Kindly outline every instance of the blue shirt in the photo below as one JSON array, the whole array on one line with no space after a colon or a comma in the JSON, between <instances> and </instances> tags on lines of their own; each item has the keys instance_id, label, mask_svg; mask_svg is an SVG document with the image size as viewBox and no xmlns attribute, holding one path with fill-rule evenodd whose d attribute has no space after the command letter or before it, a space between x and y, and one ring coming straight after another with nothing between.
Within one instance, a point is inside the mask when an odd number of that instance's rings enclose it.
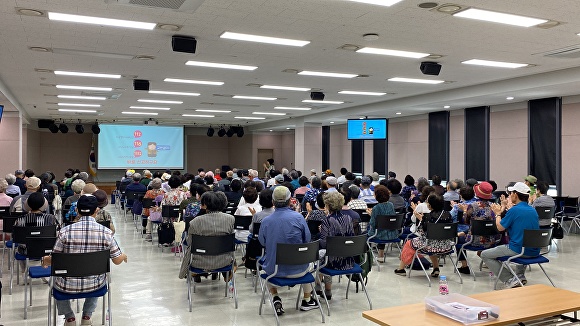
<instances>
[{"instance_id":1,"label":"blue shirt","mask_svg":"<svg viewBox=\"0 0 580 326\"><path fill-rule=\"evenodd\" d=\"M500 223L507 231L510 239L509 244L509 248L513 251L519 253L521 252L522 248L524 233L524 229L539 229L539 218L535 209L525 202L521 202L508 210L505 216ZM526 248L524 254L526 256L538 256L541 248Z\"/></svg>"},{"instance_id":2,"label":"blue shirt","mask_svg":"<svg viewBox=\"0 0 580 326\"><path fill-rule=\"evenodd\" d=\"M301 187L299 183L299 179L293 179L291 182L291 183L294 188L294 190L295 190Z\"/></svg>"},{"instance_id":3,"label":"blue shirt","mask_svg":"<svg viewBox=\"0 0 580 326\"><path fill-rule=\"evenodd\" d=\"M274 212L262 220L259 232L259 241L265 248L263 268L268 275L274 273L276 261L276 251L278 243L284 243L293 244L306 243L311 240L311 235L304 217L299 213L292 210L288 207L276 208ZM284 276L296 274L303 272L308 268L308 264L303 265L279 265L277 276L283 277Z\"/></svg>"}]
</instances>

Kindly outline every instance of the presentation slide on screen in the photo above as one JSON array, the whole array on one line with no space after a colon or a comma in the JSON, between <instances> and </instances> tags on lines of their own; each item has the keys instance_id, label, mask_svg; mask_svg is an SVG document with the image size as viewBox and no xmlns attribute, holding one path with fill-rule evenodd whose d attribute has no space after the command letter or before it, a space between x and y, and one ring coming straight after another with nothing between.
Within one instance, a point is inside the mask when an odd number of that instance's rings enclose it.
<instances>
[{"instance_id":1,"label":"presentation slide on screen","mask_svg":"<svg viewBox=\"0 0 580 326\"><path fill-rule=\"evenodd\" d=\"M101 131L98 137L97 160L97 169L104 169L149 168L169 168L182 169L184 162L184 136L183 127L151 126L139 125L141 126L101 124L100 127Z\"/></svg>"},{"instance_id":2,"label":"presentation slide on screen","mask_svg":"<svg viewBox=\"0 0 580 326\"><path fill-rule=\"evenodd\" d=\"M347 120L347 135L349 140L354 140L361 139L365 140L380 139L387 139L387 125L385 119L366 119L362 120Z\"/></svg>"}]
</instances>

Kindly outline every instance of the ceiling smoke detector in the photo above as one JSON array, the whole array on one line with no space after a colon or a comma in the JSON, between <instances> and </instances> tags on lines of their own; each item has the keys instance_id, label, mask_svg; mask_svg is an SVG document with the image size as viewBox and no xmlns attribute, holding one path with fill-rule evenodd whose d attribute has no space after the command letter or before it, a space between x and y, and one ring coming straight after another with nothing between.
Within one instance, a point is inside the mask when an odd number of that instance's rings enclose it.
<instances>
[{"instance_id":1,"label":"ceiling smoke detector","mask_svg":"<svg viewBox=\"0 0 580 326\"><path fill-rule=\"evenodd\" d=\"M41 10L24 8L16 8L18 13L21 15L27 16L40 17L46 16L46 12Z\"/></svg>"},{"instance_id":2,"label":"ceiling smoke detector","mask_svg":"<svg viewBox=\"0 0 580 326\"><path fill-rule=\"evenodd\" d=\"M375 41L379 39L379 34L373 33L368 33L363 35L363 39L366 41Z\"/></svg>"},{"instance_id":3,"label":"ceiling smoke detector","mask_svg":"<svg viewBox=\"0 0 580 326\"><path fill-rule=\"evenodd\" d=\"M178 31L182 29L182 26L174 24L163 24L159 23L156 27L158 29L169 31Z\"/></svg>"},{"instance_id":4,"label":"ceiling smoke detector","mask_svg":"<svg viewBox=\"0 0 580 326\"><path fill-rule=\"evenodd\" d=\"M32 46L28 48L30 49L29 50L35 51L38 52L51 52L51 49L46 47L42 47Z\"/></svg>"},{"instance_id":5,"label":"ceiling smoke detector","mask_svg":"<svg viewBox=\"0 0 580 326\"><path fill-rule=\"evenodd\" d=\"M438 6L438 3L434 2L426 2L418 4L418 7L425 9L430 9L434 8Z\"/></svg>"}]
</instances>

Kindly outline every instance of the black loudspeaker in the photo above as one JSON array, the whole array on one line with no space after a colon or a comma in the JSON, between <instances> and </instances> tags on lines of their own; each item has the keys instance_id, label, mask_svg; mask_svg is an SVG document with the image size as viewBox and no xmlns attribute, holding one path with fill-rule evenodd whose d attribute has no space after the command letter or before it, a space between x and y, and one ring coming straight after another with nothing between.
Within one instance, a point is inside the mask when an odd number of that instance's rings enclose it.
<instances>
[{"instance_id":1,"label":"black loudspeaker","mask_svg":"<svg viewBox=\"0 0 580 326\"><path fill-rule=\"evenodd\" d=\"M100 128L98 124L96 122L95 124L91 126L91 131L92 129L93 134L99 134L100 132Z\"/></svg>"},{"instance_id":2,"label":"black loudspeaker","mask_svg":"<svg viewBox=\"0 0 580 326\"><path fill-rule=\"evenodd\" d=\"M39 119L41 120L38 120L38 128L49 128L54 122L54 120L43 119Z\"/></svg>"},{"instance_id":3,"label":"black loudspeaker","mask_svg":"<svg viewBox=\"0 0 580 326\"><path fill-rule=\"evenodd\" d=\"M210 127L209 129L208 127L207 133L206 133L208 137L212 137L213 136L215 131L214 128Z\"/></svg>"},{"instance_id":4,"label":"black loudspeaker","mask_svg":"<svg viewBox=\"0 0 580 326\"><path fill-rule=\"evenodd\" d=\"M134 90L139 91L149 91L150 87L150 83L149 80L147 80L135 79L133 82Z\"/></svg>"},{"instance_id":5,"label":"black loudspeaker","mask_svg":"<svg viewBox=\"0 0 580 326\"><path fill-rule=\"evenodd\" d=\"M311 98L311 100L319 101L323 101L325 97L325 94L322 92L311 92L310 96Z\"/></svg>"},{"instance_id":6,"label":"black loudspeaker","mask_svg":"<svg viewBox=\"0 0 580 326\"><path fill-rule=\"evenodd\" d=\"M194 37L178 35L174 35L173 37L172 35L172 48L174 52L179 52L195 54L196 50L197 41Z\"/></svg>"},{"instance_id":7,"label":"black loudspeaker","mask_svg":"<svg viewBox=\"0 0 580 326\"><path fill-rule=\"evenodd\" d=\"M428 75L433 75L437 76L440 72L442 67L439 63L433 62L422 62L420 66L420 69L423 74Z\"/></svg>"},{"instance_id":8,"label":"black loudspeaker","mask_svg":"<svg viewBox=\"0 0 580 326\"><path fill-rule=\"evenodd\" d=\"M59 127L54 123L52 123L48 128L51 132L52 133L58 133L59 129Z\"/></svg>"}]
</instances>

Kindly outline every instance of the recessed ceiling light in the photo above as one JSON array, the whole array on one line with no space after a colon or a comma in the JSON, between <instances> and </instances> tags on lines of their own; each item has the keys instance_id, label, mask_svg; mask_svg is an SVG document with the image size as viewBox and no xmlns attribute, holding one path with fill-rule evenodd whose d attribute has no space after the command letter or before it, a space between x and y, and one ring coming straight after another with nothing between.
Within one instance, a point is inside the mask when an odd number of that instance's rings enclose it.
<instances>
[{"instance_id":1,"label":"recessed ceiling light","mask_svg":"<svg viewBox=\"0 0 580 326\"><path fill-rule=\"evenodd\" d=\"M290 130L292 128L288 127L287 126L286 130Z\"/></svg>"},{"instance_id":2,"label":"recessed ceiling light","mask_svg":"<svg viewBox=\"0 0 580 326\"><path fill-rule=\"evenodd\" d=\"M209 118L214 118L215 116L216 115L211 115L195 114L182 114L183 117L192 117Z\"/></svg>"},{"instance_id":3,"label":"recessed ceiling light","mask_svg":"<svg viewBox=\"0 0 580 326\"><path fill-rule=\"evenodd\" d=\"M97 113L97 111L96 110L92 110L72 109L58 109L59 112L63 112L80 113Z\"/></svg>"},{"instance_id":4,"label":"recessed ceiling light","mask_svg":"<svg viewBox=\"0 0 580 326\"><path fill-rule=\"evenodd\" d=\"M374 41L379 39L379 35L375 33L368 33L363 35L363 40L368 41Z\"/></svg>"},{"instance_id":5,"label":"recessed ceiling light","mask_svg":"<svg viewBox=\"0 0 580 326\"><path fill-rule=\"evenodd\" d=\"M146 99L139 99L136 101L146 103L153 103L170 104L183 104L183 101L176 101L164 100Z\"/></svg>"},{"instance_id":6,"label":"recessed ceiling light","mask_svg":"<svg viewBox=\"0 0 580 326\"><path fill-rule=\"evenodd\" d=\"M269 130L271 132L274 130Z\"/></svg>"},{"instance_id":7,"label":"recessed ceiling light","mask_svg":"<svg viewBox=\"0 0 580 326\"><path fill-rule=\"evenodd\" d=\"M356 74L334 73L330 72L325 72L309 71L305 70L305 71L298 72L298 75L314 76L325 77L346 78L353 78L359 76Z\"/></svg>"},{"instance_id":8,"label":"recessed ceiling light","mask_svg":"<svg viewBox=\"0 0 580 326\"><path fill-rule=\"evenodd\" d=\"M159 113L150 112L146 112L128 111L123 111L122 114L131 115L146 115L157 116L158 114Z\"/></svg>"},{"instance_id":9,"label":"recessed ceiling light","mask_svg":"<svg viewBox=\"0 0 580 326\"><path fill-rule=\"evenodd\" d=\"M179 83L194 84L209 85L220 86L224 85L224 82L209 81L193 80L182 79L172 78L165 78L164 81L167 82Z\"/></svg>"},{"instance_id":10,"label":"recessed ceiling light","mask_svg":"<svg viewBox=\"0 0 580 326\"><path fill-rule=\"evenodd\" d=\"M21 8L17 10L21 15L38 17L40 16L44 16L45 14L43 11L34 9Z\"/></svg>"},{"instance_id":11,"label":"recessed ceiling light","mask_svg":"<svg viewBox=\"0 0 580 326\"><path fill-rule=\"evenodd\" d=\"M528 17L504 13L495 12L481 9L470 8L463 11L453 14L453 16L499 23L512 25L525 27L529 27L541 24L546 22L549 20Z\"/></svg>"},{"instance_id":12,"label":"recessed ceiling light","mask_svg":"<svg viewBox=\"0 0 580 326\"><path fill-rule=\"evenodd\" d=\"M307 111L311 110L311 108L305 107L274 107L274 109L283 110L290 110L303 111Z\"/></svg>"},{"instance_id":13,"label":"recessed ceiling light","mask_svg":"<svg viewBox=\"0 0 580 326\"><path fill-rule=\"evenodd\" d=\"M305 103L309 103L326 104L342 104L345 102L343 101L329 101L325 100L321 101L317 100L304 100L301 102Z\"/></svg>"},{"instance_id":14,"label":"recessed ceiling light","mask_svg":"<svg viewBox=\"0 0 580 326\"><path fill-rule=\"evenodd\" d=\"M133 109L138 109L155 110L162 110L166 111L171 109L167 107L153 107L135 106L131 106L128 108Z\"/></svg>"},{"instance_id":15,"label":"recessed ceiling light","mask_svg":"<svg viewBox=\"0 0 580 326\"><path fill-rule=\"evenodd\" d=\"M349 1L376 5L385 6L391 6L403 0L349 0Z\"/></svg>"},{"instance_id":16,"label":"recessed ceiling light","mask_svg":"<svg viewBox=\"0 0 580 326\"><path fill-rule=\"evenodd\" d=\"M108 87L100 87L84 86L64 85L56 85L57 88L62 89L69 89L82 90L101 91L112 91L112 88Z\"/></svg>"},{"instance_id":17,"label":"recessed ceiling light","mask_svg":"<svg viewBox=\"0 0 580 326\"><path fill-rule=\"evenodd\" d=\"M194 110L197 112L201 112L218 113L231 113L231 110L224 110L206 109L198 109Z\"/></svg>"},{"instance_id":18,"label":"recessed ceiling light","mask_svg":"<svg viewBox=\"0 0 580 326\"><path fill-rule=\"evenodd\" d=\"M83 107L101 107L101 105L99 104L86 104L68 103L56 103L60 106L66 106Z\"/></svg>"},{"instance_id":19,"label":"recessed ceiling light","mask_svg":"<svg viewBox=\"0 0 580 326\"><path fill-rule=\"evenodd\" d=\"M263 85L259 87L261 88L268 89L282 90L297 91L310 91L311 89L312 88L296 87L285 86L267 85Z\"/></svg>"},{"instance_id":20,"label":"recessed ceiling light","mask_svg":"<svg viewBox=\"0 0 580 326\"><path fill-rule=\"evenodd\" d=\"M112 74L92 73L81 72L61 71L57 71L59 70L53 72L55 73L53 74L58 75L75 76L82 77L87 77L106 78L117 79L121 78L121 74Z\"/></svg>"},{"instance_id":21,"label":"recessed ceiling light","mask_svg":"<svg viewBox=\"0 0 580 326\"><path fill-rule=\"evenodd\" d=\"M436 10L443 13L453 13L458 11L462 9L462 7L458 5L454 4L445 4L436 9Z\"/></svg>"},{"instance_id":22,"label":"recessed ceiling light","mask_svg":"<svg viewBox=\"0 0 580 326\"><path fill-rule=\"evenodd\" d=\"M282 116L286 115L286 113L272 112L254 112L251 114L264 115L271 115Z\"/></svg>"},{"instance_id":23,"label":"recessed ceiling light","mask_svg":"<svg viewBox=\"0 0 580 326\"><path fill-rule=\"evenodd\" d=\"M364 117L359 117L359 120L364 120L366 118Z\"/></svg>"},{"instance_id":24,"label":"recessed ceiling light","mask_svg":"<svg viewBox=\"0 0 580 326\"><path fill-rule=\"evenodd\" d=\"M179 31L182 27L182 26L174 24L157 24L157 28L162 30L173 31Z\"/></svg>"},{"instance_id":25,"label":"recessed ceiling light","mask_svg":"<svg viewBox=\"0 0 580 326\"><path fill-rule=\"evenodd\" d=\"M274 97L267 97L249 96L239 95L235 95L231 98L237 99L241 99L256 100L260 100L273 101L278 99Z\"/></svg>"},{"instance_id":26,"label":"recessed ceiling light","mask_svg":"<svg viewBox=\"0 0 580 326\"><path fill-rule=\"evenodd\" d=\"M519 68L529 66L529 64L513 63L507 62L493 61L476 59L473 59L461 62L461 63L465 64L476 65L493 67L506 68Z\"/></svg>"},{"instance_id":27,"label":"recessed ceiling light","mask_svg":"<svg viewBox=\"0 0 580 326\"><path fill-rule=\"evenodd\" d=\"M359 91L352 91L342 90L344 91L339 91L338 94L353 95L357 95L376 96L380 96L385 95L388 93L382 92L377 92Z\"/></svg>"},{"instance_id":28,"label":"recessed ceiling light","mask_svg":"<svg viewBox=\"0 0 580 326\"><path fill-rule=\"evenodd\" d=\"M424 53L405 51L386 49L375 48L369 47L365 47L355 51L358 53L362 53L375 54L392 56L412 58L421 58L426 57L430 55L429 53Z\"/></svg>"},{"instance_id":29,"label":"recessed ceiling light","mask_svg":"<svg viewBox=\"0 0 580 326\"><path fill-rule=\"evenodd\" d=\"M443 83L446 81L438 80L419 79L409 78L399 77L396 77L388 79L388 81L401 82L412 83L431 84L438 84Z\"/></svg>"},{"instance_id":30,"label":"recessed ceiling light","mask_svg":"<svg viewBox=\"0 0 580 326\"><path fill-rule=\"evenodd\" d=\"M134 28L138 29L153 30L157 24L153 23L141 22L124 20L95 17L78 15L58 13L52 12L48 12L48 17L50 20L71 22L80 23L100 25L117 27Z\"/></svg>"},{"instance_id":31,"label":"recessed ceiling light","mask_svg":"<svg viewBox=\"0 0 580 326\"><path fill-rule=\"evenodd\" d=\"M397 115L401 115L403 113L399 112L394 113Z\"/></svg>"},{"instance_id":32,"label":"recessed ceiling light","mask_svg":"<svg viewBox=\"0 0 580 326\"><path fill-rule=\"evenodd\" d=\"M262 120L267 118L263 117L259 117L243 116L237 116L233 118L238 119L255 120Z\"/></svg>"},{"instance_id":33,"label":"recessed ceiling light","mask_svg":"<svg viewBox=\"0 0 580 326\"><path fill-rule=\"evenodd\" d=\"M58 98L71 99L93 100L104 100L108 99L106 97L94 96L86 96L68 95L57 95Z\"/></svg>"},{"instance_id":34,"label":"recessed ceiling light","mask_svg":"<svg viewBox=\"0 0 580 326\"><path fill-rule=\"evenodd\" d=\"M187 96L198 96L201 94L199 93L184 92L166 91L161 91L151 90L147 93L154 94L172 95Z\"/></svg>"},{"instance_id":35,"label":"recessed ceiling light","mask_svg":"<svg viewBox=\"0 0 580 326\"><path fill-rule=\"evenodd\" d=\"M438 3L434 2L426 2L418 4L418 7L425 9L429 9L434 8L438 6Z\"/></svg>"},{"instance_id":36,"label":"recessed ceiling light","mask_svg":"<svg viewBox=\"0 0 580 326\"><path fill-rule=\"evenodd\" d=\"M334 124L336 122L332 121L331 120L330 124Z\"/></svg>"},{"instance_id":37,"label":"recessed ceiling light","mask_svg":"<svg viewBox=\"0 0 580 326\"><path fill-rule=\"evenodd\" d=\"M250 71L254 70L258 68L257 66L251 66L243 65L231 64L217 63L211 62L193 61L191 60L186 62L186 65L193 66L203 67L218 68L226 69L241 70L245 70Z\"/></svg>"},{"instance_id":38,"label":"recessed ceiling light","mask_svg":"<svg viewBox=\"0 0 580 326\"><path fill-rule=\"evenodd\" d=\"M515 98L513 97L506 97L506 100L512 100Z\"/></svg>"},{"instance_id":39,"label":"recessed ceiling light","mask_svg":"<svg viewBox=\"0 0 580 326\"><path fill-rule=\"evenodd\" d=\"M446 105L442 108L447 109L451 108L450 107L449 105Z\"/></svg>"},{"instance_id":40,"label":"recessed ceiling light","mask_svg":"<svg viewBox=\"0 0 580 326\"><path fill-rule=\"evenodd\" d=\"M305 41L289 39L272 37L247 34L229 32L225 32L220 35L220 38L231 39L235 40L256 42L263 43L301 47L306 45L310 43L310 41Z\"/></svg>"},{"instance_id":41,"label":"recessed ceiling light","mask_svg":"<svg viewBox=\"0 0 580 326\"><path fill-rule=\"evenodd\" d=\"M38 52L50 52L51 50L51 48L43 47L32 46L28 48L30 49L30 50Z\"/></svg>"},{"instance_id":42,"label":"recessed ceiling light","mask_svg":"<svg viewBox=\"0 0 580 326\"><path fill-rule=\"evenodd\" d=\"M137 55L133 58L140 60L154 60L155 58L154 56L146 55Z\"/></svg>"}]
</instances>

